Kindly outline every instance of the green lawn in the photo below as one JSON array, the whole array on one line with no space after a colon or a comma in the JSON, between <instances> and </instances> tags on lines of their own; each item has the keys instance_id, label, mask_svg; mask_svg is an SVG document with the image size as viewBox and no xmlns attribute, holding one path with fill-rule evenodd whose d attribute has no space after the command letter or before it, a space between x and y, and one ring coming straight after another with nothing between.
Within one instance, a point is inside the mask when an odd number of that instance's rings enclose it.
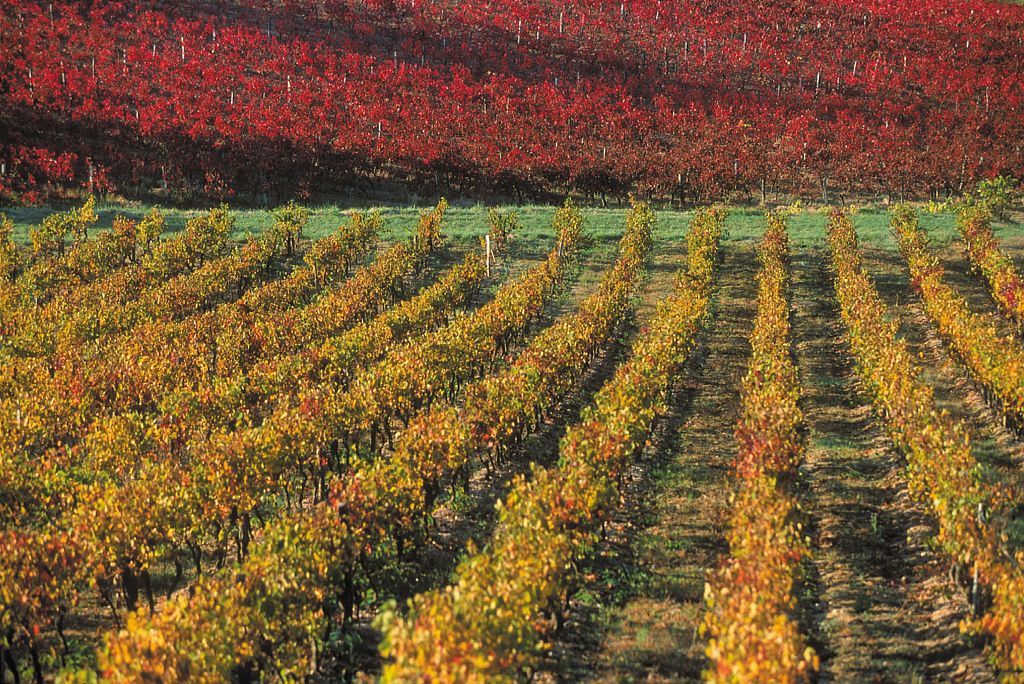
<instances>
[{"instance_id":1,"label":"green lawn","mask_svg":"<svg viewBox=\"0 0 1024 684\"><path fill-rule=\"evenodd\" d=\"M474 241L487 230L487 206L451 206L446 216L446 233L456 241ZM790 218L790 234L797 248L823 246L827 213L818 207L802 210ZM504 210L515 209L524 227L519 239L529 242L545 242L551 237L550 222L555 206L526 205L518 207L500 207ZM888 216L884 207L864 207L854 216L863 241L893 249L896 245L888 231ZM625 208L584 208L587 231L598 240L615 240L622 232ZM760 209L748 207L730 207L726 239L743 241L759 239L763 225L763 214ZM311 207L311 216L305 232L308 237L322 237L345 221L350 210L335 206ZM382 207L387 226L386 239L403 238L414 227L421 208L411 207ZM55 209L50 207L5 209L5 213L15 222L14 239L20 244L28 244L28 230ZM241 209L233 212L236 218L235 238L241 238L250 233L258 233L273 221L270 210ZM658 213L660 238L668 240L681 238L693 212L661 209ZM945 243L956 234L954 217L952 213L932 214L920 212L921 221L937 241ZM119 214L138 220L149 210L149 206L117 206L100 204L100 229L109 228L114 217ZM196 215L198 210L164 209L169 231L181 230L189 217ZM997 231L1018 234L1022 226L1018 221L997 225Z\"/></svg>"}]
</instances>

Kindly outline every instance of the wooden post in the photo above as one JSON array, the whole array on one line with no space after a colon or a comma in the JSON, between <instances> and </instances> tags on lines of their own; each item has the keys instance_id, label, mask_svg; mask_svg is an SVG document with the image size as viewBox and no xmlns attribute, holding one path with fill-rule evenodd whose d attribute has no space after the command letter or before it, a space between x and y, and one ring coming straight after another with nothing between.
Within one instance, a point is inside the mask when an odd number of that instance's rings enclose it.
<instances>
[{"instance_id":1,"label":"wooden post","mask_svg":"<svg viewBox=\"0 0 1024 684\"><path fill-rule=\"evenodd\" d=\"M491 238L489 232L485 237L486 265L486 274L488 278L491 276L491 261L492 257L491 244Z\"/></svg>"}]
</instances>

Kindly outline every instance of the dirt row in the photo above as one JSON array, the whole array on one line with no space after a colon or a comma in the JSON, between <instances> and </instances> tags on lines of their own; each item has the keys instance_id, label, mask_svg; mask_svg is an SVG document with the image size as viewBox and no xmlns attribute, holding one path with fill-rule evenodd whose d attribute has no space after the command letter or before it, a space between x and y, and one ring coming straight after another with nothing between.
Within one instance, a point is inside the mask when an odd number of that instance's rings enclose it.
<instances>
[{"instance_id":1,"label":"dirt row","mask_svg":"<svg viewBox=\"0 0 1024 684\"><path fill-rule=\"evenodd\" d=\"M675 388L669 414L662 419L647 451L634 469L632 481L596 555L580 569L586 586L575 598L565 633L555 640L550 658L542 665L546 678L557 681L666 681L698 679L704 665L703 645L696 631L702 617L705 573L727 549L724 540L732 450L732 426L739 404L737 389L749 354L748 339L755 307L757 263L752 248L731 243L724 249L712 322L688 369Z\"/></svg>"},{"instance_id":2,"label":"dirt row","mask_svg":"<svg viewBox=\"0 0 1024 684\"><path fill-rule=\"evenodd\" d=\"M835 300L825 250L797 250L791 262L794 354L800 367L808 445L800 479L803 519L814 553L799 594L799 617L822 661L819 681L905 682L910 681L995 681L980 638L961 634L960 621L968 617L968 603L948 579L946 563L931 550L932 523L908 494L902 477L903 461L893 450L858 386ZM731 487L729 467L736 449L731 436L739 405L739 388L749 353L748 337L755 306L757 265L753 245L735 241L724 249L714 321L698 355L676 388L671 414L663 421L597 553L580 568L585 579L565 631L557 636L541 669L540 681L697 681L706 665L700 633L705 577L728 551L724 538ZM970 427L975 456L1008 478L1021 479L1024 447L1007 431L941 343L912 292L899 254L869 248L865 263L924 370L924 379L935 387L938 404ZM952 280L977 311L994 311L982 284L950 247L943 252Z\"/></svg>"},{"instance_id":3,"label":"dirt row","mask_svg":"<svg viewBox=\"0 0 1024 684\"><path fill-rule=\"evenodd\" d=\"M944 563L927 546L935 528L908 494L902 475L903 461L891 448L863 395L859 394L841 320L832 292L825 253L801 255L793 261L795 352L802 371L805 410L810 436L802 477L805 488L804 504L815 554L807 586L811 638L823 660L819 680L891 682L924 681L995 681L978 644L960 633L959 621L967 616L967 603L948 580ZM909 284L897 282L903 265L891 260L878 270L870 257L866 263L884 298L901 321L907 319L904 307L910 296Z\"/></svg>"}]
</instances>

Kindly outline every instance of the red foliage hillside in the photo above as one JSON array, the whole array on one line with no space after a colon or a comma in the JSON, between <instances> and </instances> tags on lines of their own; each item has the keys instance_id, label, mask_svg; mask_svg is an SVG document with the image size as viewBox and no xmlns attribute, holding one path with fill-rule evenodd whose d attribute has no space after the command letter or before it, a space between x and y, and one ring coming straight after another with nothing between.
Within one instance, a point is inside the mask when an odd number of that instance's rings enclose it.
<instances>
[{"instance_id":1,"label":"red foliage hillside","mask_svg":"<svg viewBox=\"0 0 1024 684\"><path fill-rule=\"evenodd\" d=\"M526 0L382 0L131 2L34 2L11 0L0 17L0 194L25 201L56 187L90 186L141 192L166 183L170 191L224 198L243 193L291 194L387 177L431 189L457 184L465 192L535 193L575 191L621 195L628 190L697 198L764 189L808 193L948 193L995 173L1024 176L1024 7L986 2L807 0L714 2Z\"/></svg>"}]
</instances>

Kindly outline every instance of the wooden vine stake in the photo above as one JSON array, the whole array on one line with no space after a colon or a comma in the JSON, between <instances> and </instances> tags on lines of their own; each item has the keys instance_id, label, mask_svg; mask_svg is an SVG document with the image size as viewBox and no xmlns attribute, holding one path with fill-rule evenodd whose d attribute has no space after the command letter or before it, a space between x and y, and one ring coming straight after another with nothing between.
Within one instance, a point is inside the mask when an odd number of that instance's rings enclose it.
<instances>
[{"instance_id":1,"label":"wooden vine stake","mask_svg":"<svg viewBox=\"0 0 1024 684\"><path fill-rule=\"evenodd\" d=\"M489 279L491 275L492 252L491 243L491 237L489 233L485 237L486 266L486 274Z\"/></svg>"}]
</instances>

